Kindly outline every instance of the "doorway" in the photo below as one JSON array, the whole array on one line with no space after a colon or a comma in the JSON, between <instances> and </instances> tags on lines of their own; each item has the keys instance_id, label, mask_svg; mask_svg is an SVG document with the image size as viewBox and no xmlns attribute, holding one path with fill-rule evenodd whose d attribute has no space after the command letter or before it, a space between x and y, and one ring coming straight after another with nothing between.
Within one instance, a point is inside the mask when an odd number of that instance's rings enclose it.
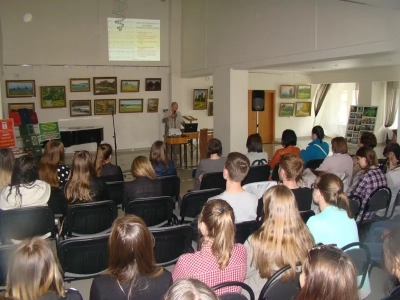
<instances>
[{"instance_id":1,"label":"doorway","mask_svg":"<svg viewBox=\"0 0 400 300\"><path fill-rule=\"evenodd\" d=\"M264 111L259 111L259 117L258 121L259 125L259 133L262 139L263 143L272 143L274 140L275 110L275 90L265 90ZM249 135L257 132L256 127L256 116L257 112L252 111L252 90L248 90L248 133Z\"/></svg>"}]
</instances>

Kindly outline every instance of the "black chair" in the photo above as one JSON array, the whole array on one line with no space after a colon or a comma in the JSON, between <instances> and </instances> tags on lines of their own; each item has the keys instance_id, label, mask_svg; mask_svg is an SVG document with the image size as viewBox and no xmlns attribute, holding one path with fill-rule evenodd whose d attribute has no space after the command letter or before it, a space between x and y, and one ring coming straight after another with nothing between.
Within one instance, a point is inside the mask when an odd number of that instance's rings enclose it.
<instances>
[{"instance_id":1,"label":"black chair","mask_svg":"<svg viewBox=\"0 0 400 300\"><path fill-rule=\"evenodd\" d=\"M235 239L237 243L239 243L244 244L249 236L253 233L260 228L261 224L260 222L254 221L246 221L248 222L244 222L236 224L236 232Z\"/></svg>"},{"instance_id":2,"label":"black chair","mask_svg":"<svg viewBox=\"0 0 400 300\"><path fill-rule=\"evenodd\" d=\"M192 219L198 216L207 200L212 197L216 196L222 193L224 190L216 188L217 189L212 189L193 191L189 192L183 196L180 214L181 219L180 223L183 224L186 218L184 217Z\"/></svg>"},{"instance_id":3,"label":"black chair","mask_svg":"<svg viewBox=\"0 0 400 300\"><path fill-rule=\"evenodd\" d=\"M400 286L397 286L396 288L391 291L390 295L381 299L382 300L396 300L400 299Z\"/></svg>"},{"instance_id":4,"label":"black chair","mask_svg":"<svg viewBox=\"0 0 400 300\"><path fill-rule=\"evenodd\" d=\"M160 227L167 224L172 225L173 212L174 201L172 197L166 196L162 196L158 197L141 198L130 201L127 205L125 211L126 214L133 214L142 218L148 227Z\"/></svg>"},{"instance_id":5,"label":"black chair","mask_svg":"<svg viewBox=\"0 0 400 300\"><path fill-rule=\"evenodd\" d=\"M357 269L358 275L358 276L362 276L358 287L361 288L363 285L366 277L367 277L370 265L370 253L369 248L365 245L361 243L357 242L355 242L347 245L341 248L345 253L349 255Z\"/></svg>"},{"instance_id":6,"label":"black chair","mask_svg":"<svg viewBox=\"0 0 400 300\"><path fill-rule=\"evenodd\" d=\"M268 164L267 160L265 159L262 159L258 160L254 160L252 164L251 164L252 166L257 165L261 165Z\"/></svg>"},{"instance_id":7,"label":"black chair","mask_svg":"<svg viewBox=\"0 0 400 300\"><path fill-rule=\"evenodd\" d=\"M174 176L170 176L156 177L161 181L162 191L162 196L167 196L172 197L177 202L180 194L180 179L178 176L172 175Z\"/></svg>"},{"instance_id":8,"label":"black chair","mask_svg":"<svg viewBox=\"0 0 400 300\"><path fill-rule=\"evenodd\" d=\"M64 189L62 188L51 188L51 192L49 200L47 204L52 210L56 218L60 218L66 215L68 205L67 204L65 196L63 195Z\"/></svg>"},{"instance_id":9,"label":"black chair","mask_svg":"<svg viewBox=\"0 0 400 300\"><path fill-rule=\"evenodd\" d=\"M388 217L388 218L392 218L394 214L395 210L396 207L400 205L400 189L396 196L395 201L393 205L392 211L391 211L389 216Z\"/></svg>"},{"instance_id":10,"label":"black chair","mask_svg":"<svg viewBox=\"0 0 400 300\"><path fill-rule=\"evenodd\" d=\"M312 169L316 169L321 165L324 160L325 159L312 159L308 161L307 162L305 165L305 169L307 168Z\"/></svg>"},{"instance_id":11,"label":"black chair","mask_svg":"<svg viewBox=\"0 0 400 300\"><path fill-rule=\"evenodd\" d=\"M114 201L118 207L119 206L122 205L123 201L123 195L124 185L124 181L114 181L112 182L106 182L106 184L109 196L109 199Z\"/></svg>"},{"instance_id":12,"label":"black chair","mask_svg":"<svg viewBox=\"0 0 400 300\"><path fill-rule=\"evenodd\" d=\"M15 245L11 244L12 245L4 245L0 246L0 291L1 291L5 289L7 277L8 269L9 262L16 249L19 245Z\"/></svg>"},{"instance_id":13,"label":"black chair","mask_svg":"<svg viewBox=\"0 0 400 300\"><path fill-rule=\"evenodd\" d=\"M160 228L149 228L155 239L154 253L157 265L165 267L171 265L175 264L178 259L181 255L185 253L189 253L194 251L191 245L192 241L193 229L188 225L181 225L177 226Z\"/></svg>"},{"instance_id":14,"label":"black chair","mask_svg":"<svg viewBox=\"0 0 400 300\"><path fill-rule=\"evenodd\" d=\"M362 201L361 197L360 197L356 195L352 195L348 197L349 201L350 209L352 212L355 220L358 216L360 211Z\"/></svg>"},{"instance_id":15,"label":"black chair","mask_svg":"<svg viewBox=\"0 0 400 300\"><path fill-rule=\"evenodd\" d=\"M290 300L294 298L298 293L300 289L299 282L300 271L296 272L296 275L294 279L284 282L280 280L280 276L292 266L288 265L275 272L271 277L266 283L262 289L259 296L258 300Z\"/></svg>"},{"instance_id":16,"label":"black chair","mask_svg":"<svg viewBox=\"0 0 400 300\"><path fill-rule=\"evenodd\" d=\"M116 203L111 200L106 200L104 201L77 204L69 206L67 211L66 224L66 235L70 237L75 236L82 236L109 232L114 221L117 217L118 213Z\"/></svg>"},{"instance_id":17,"label":"black chair","mask_svg":"<svg viewBox=\"0 0 400 300\"><path fill-rule=\"evenodd\" d=\"M305 224L306 222L307 224L308 219L316 214L315 213L313 210L308 210L306 211L300 211L300 215L302 218Z\"/></svg>"},{"instance_id":18,"label":"black chair","mask_svg":"<svg viewBox=\"0 0 400 300\"><path fill-rule=\"evenodd\" d=\"M226 188L226 181L223 177L223 173L221 172L213 172L209 173L205 173L202 178L200 186L200 190L211 189L219 188L223 190L227 189Z\"/></svg>"},{"instance_id":19,"label":"black chair","mask_svg":"<svg viewBox=\"0 0 400 300\"><path fill-rule=\"evenodd\" d=\"M22 240L29 237L50 235L48 236L56 239L56 229L53 211L48 206L34 207L20 208L2 211L0 213L0 237L3 245L11 242L11 240Z\"/></svg>"},{"instance_id":20,"label":"black chair","mask_svg":"<svg viewBox=\"0 0 400 300\"><path fill-rule=\"evenodd\" d=\"M216 291L220 289L229 287L233 287L235 286L240 287L248 292L250 300L254 300L255 296L253 291L250 286L242 282L232 281L228 282L225 282L217 285L213 287L212 288L213 291ZM225 293L217 297L221 300L244 300L248 299L246 296L240 293Z\"/></svg>"},{"instance_id":21,"label":"black chair","mask_svg":"<svg viewBox=\"0 0 400 300\"><path fill-rule=\"evenodd\" d=\"M387 214L391 199L391 190L387 187L379 187L373 192L367 200L363 209L360 213L361 217L360 221L357 223L360 228L362 225L371 223L379 220L386 219ZM364 221L365 215L366 213L378 211L382 209L386 209L384 217L380 217L376 216L374 218L370 219Z\"/></svg>"},{"instance_id":22,"label":"black chair","mask_svg":"<svg viewBox=\"0 0 400 300\"><path fill-rule=\"evenodd\" d=\"M92 278L101 273L108 268L108 244L109 234L104 234L100 235L95 235L88 237L76 237L64 240L58 246L57 252L60 263L64 273L64 277L66 281L78 280L88 278Z\"/></svg>"},{"instance_id":23,"label":"black chair","mask_svg":"<svg viewBox=\"0 0 400 300\"><path fill-rule=\"evenodd\" d=\"M271 178L274 181L279 181L279 172L278 174L279 168L279 164L276 164L274 167Z\"/></svg>"},{"instance_id":24,"label":"black chair","mask_svg":"<svg viewBox=\"0 0 400 300\"><path fill-rule=\"evenodd\" d=\"M269 165L265 164L266 165L255 166L251 166L247 175L243 181L242 180L242 185L243 185L255 182L268 181L269 179L271 169Z\"/></svg>"}]
</instances>

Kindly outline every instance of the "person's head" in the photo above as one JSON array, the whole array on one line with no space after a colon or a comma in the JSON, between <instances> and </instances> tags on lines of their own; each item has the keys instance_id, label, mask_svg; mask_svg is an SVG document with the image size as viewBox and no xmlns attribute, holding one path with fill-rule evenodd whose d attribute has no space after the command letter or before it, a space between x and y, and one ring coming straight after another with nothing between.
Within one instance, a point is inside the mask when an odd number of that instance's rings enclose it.
<instances>
[{"instance_id":1,"label":"person's head","mask_svg":"<svg viewBox=\"0 0 400 300\"><path fill-rule=\"evenodd\" d=\"M383 244L383 256L385 265L388 271L400 281L400 227L397 227L390 232L385 238Z\"/></svg>"},{"instance_id":2,"label":"person's head","mask_svg":"<svg viewBox=\"0 0 400 300\"><path fill-rule=\"evenodd\" d=\"M400 146L398 144L394 144L394 146L389 149L387 149L387 158L390 160L397 161L397 165L398 164L400 163Z\"/></svg>"},{"instance_id":3,"label":"person's head","mask_svg":"<svg viewBox=\"0 0 400 300\"><path fill-rule=\"evenodd\" d=\"M29 155L23 155L15 160L12 174L11 179L11 186L28 185L32 184L34 182L39 179L38 162L35 156Z\"/></svg>"},{"instance_id":4,"label":"person's head","mask_svg":"<svg viewBox=\"0 0 400 300\"><path fill-rule=\"evenodd\" d=\"M312 128L312 135L311 133L312 140L314 140L319 139L321 143L322 141L325 136L323 128L321 126L317 125Z\"/></svg>"},{"instance_id":5,"label":"person's head","mask_svg":"<svg viewBox=\"0 0 400 300\"><path fill-rule=\"evenodd\" d=\"M301 179L303 170L304 168L304 163L302 159L297 155L292 153L286 153L281 156L281 159L279 163L279 168L278 175L279 173L279 178L282 182L287 181L292 181L297 182Z\"/></svg>"},{"instance_id":6,"label":"person's head","mask_svg":"<svg viewBox=\"0 0 400 300\"><path fill-rule=\"evenodd\" d=\"M11 149L9 148L1 148L0 151L0 189L10 184L11 182L11 178L14 165L14 155Z\"/></svg>"},{"instance_id":7,"label":"person's head","mask_svg":"<svg viewBox=\"0 0 400 300\"><path fill-rule=\"evenodd\" d=\"M211 244L213 256L217 258L219 268L222 270L228 265L231 253L235 240L235 216L232 208L225 200L217 199L206 202L199 216L198 220L199 236L200 236L199 243L199 249L204 245Z\"/></svg>"},{"instance_id":8,"label":"person's head","mask_svg":"<svg viewBox=\"0 0 400 300\"><path fill-rule=\"evenodd\" d=\"M250 162L248 158L244 155L238 152L232 152L228 154L225 164L223 172L223 177L227 180L229 180L237 183L242 182L247 175L249 171L250 167Z\"/></svg>"},{"instance_id":9,"label":"person's head","mask_svg":"<svg viewBox=\"0 0 400 300\"><path fill-rule=\"evenodd\" d=\"M333 153L343 154L347 154L348 150L347 144L346 140L342 137L336 137L331 140L332 150Z\"/></svg>"},{"instance_id":10,"label":"person's head","mask_svg":"<svg viewBox=\"0 0 400 300\"><path fill-rule=\"evenodd\" d=\"M395 147L399 147L400 145L398 143L390 142L385 146L385 147L383 151L383 155L384 157L388 157L389 158L388 156L389 152L393 152L393 151Z\"/></svg>"},{"instance_id":11,"label":"person's head","mask_svg":"<svg viewBox=\"0 0 400 300\"><path fill-rule=\"evenodd\" d=\"M350 257L340 249L329 245L324 246L319 246L315 247L310 250L307 258L304 262L302 268L302 272L300 276L300 283L301 289L296 300L341 300L345 298L347 300L358 300L357 274L357 270Z\"/></svg>"},{"instance_id":12,"label":"person's head","mask_svg":"<svg viewBox=\"0 0 400 300\"><path fill-rule=\"evenodd\" d=\"M297 264L306 258L309 249L313 246L314 242L313 238L309 230L300 216L294 194L289 188L283 185L278 185L272 187L267 190L263 197L264 209L264 220L262 226L253 234L250 242L253 252L252 264L254 263L259 272L261 278L269 278L275 273L277 268L281 268L289 264L293 268L283 274L283 280L291 279L295 277Z\"/></svg>"},{"instance_id":13,"label":"person's head","mask_svg":"<svg viewBox=\"0 0 400 300\"><path fill-rule=\"evenodd\" d=\"M178 110L178 103L176 102L172 102L171 105L171 109L174 113L175 112Z\"/></svg>"},{"instance_id":14,"label":"person's head","mask_svg":"<svg viewBox=\"0 0 400 300\"><path fill-rule=\"evenodd\" d=\"M58 179L58 175L57 171L59 163L63 163L65 154L64 150L64 146L62 142L58 140L50 140L46 145L43 154L39 163L39 175L40 179L48 183L53 187L58 187L59 185Z\"/></svg>"},{"instance_id":15,"label":"person's head","mask_svg":"<svg viewBox=\"0 0 400 300\"><path fill-rule=\"evenodd\" d=\"M246 145L248 152L255 152L259 153L263 152L263 146L261 136L257 133L258 134L253 134L249 135L247 141Z\"/></svg>"},{"instance_id":16,"label":"person's head","mask_svg":"<svg viewBox=\"0 0 400 300\"><path fill-rule=\"evenodd\" d=\"M152 144L150 151L150 154L149 159L151 163L157 165L161 162L167 170L168 166L168 161L166 147L164 142L162 141L157 141Z\"/></svg>"},{"instance_id":17,"label":"person's head","mask_svg":"<svg viewBox=\"0 0 400 300\"><path fill-rule=\"evenodd\" d=\"M99 176L101 175L101 170L102 172L103 165L109 162L112 156L112 148L110 144L105 143L100 145L99 146L96 154L95 163L96 175Z\"/></svg>"},{"instance_id":18,"label":"person's head","mask_svg":"<svg viewBox=\"0 0 400 300\"><path fill-rule=\"evenodd\" d=\"M212 289L202 282L196 279L181 279L174 282L167 292L163 299L164 300L218 300L217 296Z\"/></svg>"},{"instance_id":19,"label":"person's head","mask_svg":"<svg viewBox=\"0 0 400 300\"><path fill-rule=\"evenodd\" d=\"M377 166L378 164L377 157L375 151L371 148L367 146L362 146L364 147L359 148L356 153L357 161L362 170L367 170L372 166Z\"/></svg>"},{"instance_id":20,"label":"person's head","mask_svg":"<svg viewBox=\"0 0 400 300\"><path fill-rule=\"evenodd\" d=\"M349 218L354 218L350 208L349 201L346 194L343 189L344 188L342 180L334 174L328 173L323 173L318 176L314 184L313 193L313 198L314 202L320 206L327 205L331 205L337 207L346 211Z\"/></svg>"},{"instance_id":21,"label":"person's head","mask_svg":"<svg viewBox=\"0 0 400 300\"><path fill-rule=\"evenodd\" d=\"M281 139L281 145L285 148L291 145L294 146L296 146L297 142L297 138L296 134L293 130L289 129L287 129L283 131Z\"/></svg>"},{"instance_id":22,"label":"person's head","mask_svg":"<svg viewBox=\"0 0 400 300\"><path fill-rule=\"evenodd\" d=\"M149 160L144 156L138 156L132 161L131 168L131 173L134 178L143 177L147 177L151 179L155 179L156 178L156 174Z\"/></svg>"},{"instance_id":23,"label":"person's head","mask_svg":"<svg viewBox=\"0 0 400 300\"><path fill-rule=\"evenodd\" d=\"M222 154L222 145L220 140L215 138L211 138L207 143L207 156L209 157L214 154L221 156Z\"/></svg>"},{"instance_id":24,"label":"person's head","mask_svg":"<svg viewBox=\"0 0 400 300\"><path fill-rule=\"evenodd\" d=\"M7 278L6 295L17 299L34 300L40 296L49 292L53 292L60 297L64 295L63 279L57 259L46 240L36 237L22 241L19 245L9 266Z\"/></svg>"},{"instance_id":25,"label":"person's head","mask_svg":"<svg viewBox=\"0 0 400 300\"><path fill-rule=\"evenodd\" d=\"M359 138L358 145L360 147L367 146L373 149L377 146L377 139L375 135L373 133L369 132L363 132Z\"/></svg>"}]
</instances>

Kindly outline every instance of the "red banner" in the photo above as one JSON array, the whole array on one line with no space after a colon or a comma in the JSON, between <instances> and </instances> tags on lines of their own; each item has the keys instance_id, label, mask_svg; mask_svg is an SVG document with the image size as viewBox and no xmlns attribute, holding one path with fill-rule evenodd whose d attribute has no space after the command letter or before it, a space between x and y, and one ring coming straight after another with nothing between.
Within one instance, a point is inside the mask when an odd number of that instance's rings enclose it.
<instances>
[{"instance_id":1,"label":"red banner","mask_svg":"<svg viewBox=\"0 0 400 300\"><path fill-rule=\"evenodd\" d=\"M16 146L16 143L14 131L14 126L13 119L0 119L0 148L11 148Z\"/></svg>"}]
</instances>

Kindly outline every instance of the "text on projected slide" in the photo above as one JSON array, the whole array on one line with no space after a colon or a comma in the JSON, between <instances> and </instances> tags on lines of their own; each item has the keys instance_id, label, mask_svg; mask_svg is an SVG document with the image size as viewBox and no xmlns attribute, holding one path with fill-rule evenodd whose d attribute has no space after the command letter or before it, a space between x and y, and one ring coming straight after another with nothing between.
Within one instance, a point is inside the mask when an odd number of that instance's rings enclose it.
<instances>
[{"instance_id":1,"label":"text on projected slide","mask_svg":"<svg viewBox=\"0 0 400 300\"><path fill-rule=\"evenodd\" d=\"M118 26L115 22L119 18L108 18L108 37L109 57L109 61L160 61L160 20L132 19L125 19L123 22L124 26L121 31L118 30Z\"/></svg>"}]
</instances>

